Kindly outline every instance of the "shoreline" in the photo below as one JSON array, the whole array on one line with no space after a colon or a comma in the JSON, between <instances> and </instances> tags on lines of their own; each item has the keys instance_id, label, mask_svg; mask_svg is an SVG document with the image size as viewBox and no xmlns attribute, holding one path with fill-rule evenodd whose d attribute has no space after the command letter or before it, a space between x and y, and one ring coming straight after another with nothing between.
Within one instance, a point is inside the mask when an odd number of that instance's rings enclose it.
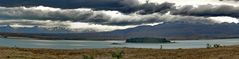
<instances>
[{"instance_id":1,"label":"shoreline","mask_svg":"<svg viewBox=\"0 0 239 59\"><path fill-rule=\"evenodd\" d=\"M112 38L113 37L109 38L102 38L104 37L98 38L92 38L86 37L88 38L84 37L75 37L77 36L72 37L70 36L62 37L58 35L57 34L57 33L10 33L0 32L0 39L2 34L2 36L12 37L27 38L29 38L41 40L97 40L95 41L99 40L97 41L113 40L124 40L129 39L129 37L127 38L128 37L121 38L124 36L120 36L118 37L119 36ZM219 39L228 39L239 38L238 36L226 36L210 37L179 37L175 36L177 37L163 37L166 38L168 40L204 40ZM72 35L83 34L81 33L58 33L60 34L64 36L65 35Z\"/></svg>"}]
</instances>

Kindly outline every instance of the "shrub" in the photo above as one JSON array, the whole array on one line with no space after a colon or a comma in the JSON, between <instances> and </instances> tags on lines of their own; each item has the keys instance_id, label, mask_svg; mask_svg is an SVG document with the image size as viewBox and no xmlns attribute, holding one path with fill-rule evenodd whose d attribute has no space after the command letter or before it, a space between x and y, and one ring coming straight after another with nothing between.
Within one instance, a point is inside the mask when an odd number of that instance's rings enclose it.
<instances>
[{"instance_id":1,"label":"shrub","mask_svg":"<svg viewBox=\"0 0 239 59\"><path fill-rule=\"evenodd\" d=\"M120 59L123 58L123 51L117 51L112 53L112 58Z\"/></svg>"},{"instance_id":2,"label":"shrub","mask_svg":"<svg viewBox=\"0 0 239 59\"><path fill-rule=\"evenodd\" d=\"M207 43L206 45L208 46L205 48L211 48L211 45Z\"/></svg>"},{"instance_id":3,"label":"shrub","mask_svg":"<svg viewBox=\"0 0 239 59\"><path fill-rule=\"evenodd\" d=\"M94 59L94 57L92 56L83 55L83 59Z\"/></svg>"},{"instance_id":4,"label":"shrub","mask_svg":"<svg viewBox=\"0 0 239 59\"><path fill-rule=\"evenodd\" d=\"M220 44L214 44L213 46L214 48L218 48L221 47Z\"/></svg>"}]
</instances>

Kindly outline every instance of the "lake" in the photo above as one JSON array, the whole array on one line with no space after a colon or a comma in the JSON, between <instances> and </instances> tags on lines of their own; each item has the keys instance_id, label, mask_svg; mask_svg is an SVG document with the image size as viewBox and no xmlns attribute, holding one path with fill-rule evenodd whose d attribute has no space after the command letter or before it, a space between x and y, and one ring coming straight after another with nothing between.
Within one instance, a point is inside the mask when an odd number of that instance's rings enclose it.
<instances>
[{"instance_id":1,"label":"lake","mask_svg":"<svg viewBox=\"0 0 239 59\"><path fill-rule=\"evenodd\" d=\"M0 46L14 47L27 48L42 48L59 49L74 49L91 48L108 48L121 47L138 48L160 48L160 45L164 46L163 47L163 49L170 49L187 48L206 48L206 45L207 43L212 44L220 44L225 46L232 45L238 45L239 43L239 39L222 39L204 40L174 40L172 41L177 43L124 43L126 42L122 40L120 41L111 41L113 40L105 41L96 41L78 40L42 40L26 39L22 38L18 39L2 38L0 38ZM112 45L112 43L123 43L120 45Z\"/></svg>"}]
</instances>

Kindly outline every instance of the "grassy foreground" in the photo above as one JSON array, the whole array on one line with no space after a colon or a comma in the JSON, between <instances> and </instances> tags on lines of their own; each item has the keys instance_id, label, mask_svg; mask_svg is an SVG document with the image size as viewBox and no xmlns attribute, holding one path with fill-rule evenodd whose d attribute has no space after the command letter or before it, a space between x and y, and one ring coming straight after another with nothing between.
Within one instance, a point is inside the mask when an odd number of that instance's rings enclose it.
<instances>
[{"instance_id":1,"label":"grassy foreground","mask_svg":"<svg viewBox=\"0 0 239 59\"><path fill-rule=\"evenodd\" d=\"M207 48L197 49L143 49L125 48L116 48L98 49L84 49L66 50L48 49L38 49L20 48L14 48L0 47L0 59L82 59L82 56L85 55L92 56L96 59L112 59L112 52L121 50L124 54L122 59L239 59L239 46L231 46L229 47L212 48L208 49Z\"/></svg>"}]
</instances>

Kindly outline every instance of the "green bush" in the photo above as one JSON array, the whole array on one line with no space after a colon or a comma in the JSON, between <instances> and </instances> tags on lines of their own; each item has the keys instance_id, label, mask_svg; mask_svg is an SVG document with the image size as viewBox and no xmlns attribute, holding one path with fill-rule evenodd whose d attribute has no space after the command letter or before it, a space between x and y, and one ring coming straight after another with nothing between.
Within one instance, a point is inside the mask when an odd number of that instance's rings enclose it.
<instances>
[{"instance_id":1,"label":"green bush","mask_svg":"<svg viewBox=\"0 0 239 59\"><path fill-rule=\"evenodd\" d=\"M219 44L212 44L214 45L207 44L207 48L218 48L222 46Z\"/></svg>"},{"instance_id":2,"label":"green bush","mask_svg":"<svg viewBox=\"0 0 239 59\"><path fill-rule=\"evenodd\" d=\"M120 59L123 58L123 51L117 51L112 53L112 58L116 59Z\"/></svg>"},{"instance_id":3,"label":"green bush","mask_svg":"<svg viewBox=\"0 0 239 59\"><path fill-rule=\"evenodd\" d=\"M160 49L163 49L163 45L160 45Z\"/></svg>"},{"instance_id":4,"label":"green bush","mask_svg":"<svg viewBox=\"0 0 239 59\"><path fill-rule=\"evenodd\" d=\"M207 47L205 48L211 48L211 45L207 43Z\"/></svg>"},{"instance_id":5,"label":"green bush","mask_svg":"<svg viewBox=\"0 0 239 59\"><path fill-rule=\"evenodd\" d=\"M94 57L92 56L83 55L83 59L94 59Z\"/></svg>"},{"instance_id":6,"label":"green bush","mask_svg":"<svg viewBox=\"0 0 239 59\"><path fill-rule=\"evenodd\" d=\"M218 48L221 47L220 44L214 44L213 46L214 48Z\"/></svg>"}]
</instances>

